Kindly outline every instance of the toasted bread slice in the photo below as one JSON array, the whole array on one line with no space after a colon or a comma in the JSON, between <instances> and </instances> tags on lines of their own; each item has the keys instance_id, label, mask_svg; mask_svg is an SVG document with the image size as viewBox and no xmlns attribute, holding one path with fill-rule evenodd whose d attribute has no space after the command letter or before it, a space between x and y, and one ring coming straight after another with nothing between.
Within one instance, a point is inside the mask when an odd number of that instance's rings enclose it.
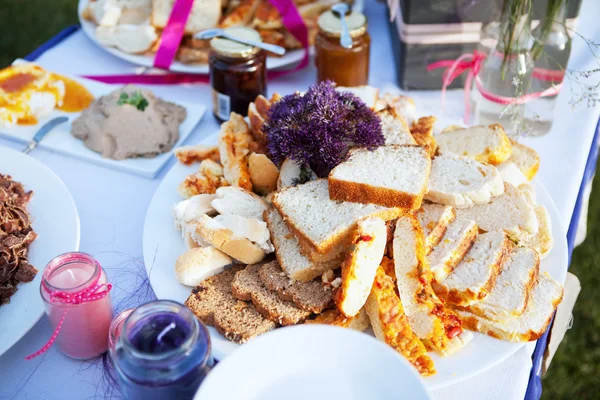
<instances>
[{"instance_id":1,"label":"toasted bread slice","mask_svg":"<svg viewBox=\"0 0 600 400\"><path fill-rule=\"evenodd\" d=\"M434 292L431 285L432 277L424 252L424 238L419 222L412 214L404 214L397 220L393 243L394 249L394 263L398 292L413 331L422 341L428 350L433 350L443 356L451 354L464 346L469 339L469 335L461 336L463 332L460 320L454 312L446 307Z\"/></svg>"},{"instance_id":2,"label":"toasted bread slice","mask_svg":"<svg viewBox=\"0 0 600 400\"><path fill-rule=\"evenodd\" d=\"M439 150L443 152L449 152L474 159L478 161L496 165L505 161L510 157L511 151L511 144L506 133L501 125L495 124L487 127L483 126L477 126L469 128L447 130L436 136L436 140Z\"/></svg>"},{"instance_id":3,"label":"toasted bread slice","mask_svg":"<svg viewBox=\"0 0 600 400\"><path fill-rule=\"evenodd\" d=\"M406 121L400 116L397 113L393 108L388 108L377 112L377 115L380 116L382 132L385 138L385 145L416 145L418 144L412 134Z\"/></svg>"},{"instance_id":4,"label":"toasted bread slice","mask_svg":"<svg viewBox=\"0 0 600 400\"><path fill-rule=\"evenodd\" d=\"M512 238L519 242L530 240L538 233L539 226L535 211L533 206L523 193L512 185L504 182L505 189L504 194L493 198L490 203L481 205L476 205L470 208L456 210L457 217L465 218L474 220L481 230L488 231L503 230Z\"/></svg>"},{"instance_id":5,"label":"toasted bread slice","mask_svg":"<svg viewBox=\"0 0 600 400\"><path fill-rule=\"evenodd\" d=\"M457 311L463 322L464 326L468 329L480 332L499 339L514 342L524 342L536 340L543 335L547 328L557 307L562 300L563 294L563 287L546 273L539 275L538 282L532 290L526 310L522 315L507 319L500 322L492 321L468 312L459 310Z\"/></svg>"},{"instance_id":6,"label":"toasted bread slice","mask_svg":"<svg viewBox=\"0 0 600 400\"><path fill-rule=\"evenodd\" d=\"M379 217L385 221L393 219L401 214L402 210L398 208L389 208L377 205L334 201L330 199L327 180L319 179L294 187L288 188L275 194L273 198L273 203L280 213L290 229L299 240L303 253L313 260L317 258L314 254L326 255L330 260L334 259L347 249L351 242L352 234L356 227L359 220L369 217Z\"/></svg>"},{"instance_id":7,"label":"toasted bread slice","mask_svg":"<svg viewBox=\"0 0 600 400\"><path fill-rule=\"evenodd\" d=\"M495 321L502 321L523 314L527 305L530 293L537 281L538 277L540 261L539 255L535 250L528 248L521 248L513 247L504 266L496 280L496 283L490 293L481 301L465 308L464 310L488 319Z\"/></svg>"},{"instance_id":8,"label":"toasted bread slice","mask_svg":"<svg viewBox=\"0 0 600 400\"><path fill-rule=\"evenodd\" d=\"M504 232L498 231L478 235L473 245L462 261L457 265L452 273L440 283L434 283L434 289L437 295L450 304L461 306L466 306L478 302L483 299L492 291L497 277L507 260L511 249L513 245Z\"/></svg>"},{"instance_id":9,"label":"toasted bread slice","mask_svg":"<svg viewBox=\"0 0 600 400\"><path fill-rule=\"evenodd\" d=\"M290 280L276 262L264 264L259 271L259 276L264 286L268 289L277 293L282 300L286 301L290 301L303 310L318 314L330 306L333 300L333 296L331 288L323 285L320 281L301 282Z\"/></svg>"},{"instance_id":10,"label":"toasted bread slice","mask_svg":"<svg viewBox=\"0 0 600 400\"><path fill-rule=\"evenodd\" d=\"M426 149L420 146L399 145L382 146L372 151L363 148L351 151L348 159L334 168L329 175L329 195L332 200L356 202L366 204L376 204L388 207L398 207L407 211L419 209L427 187L427 183L431 168L431 160Z\"/></svg>"},{"instance_id":11,"label":"toasted bread slice","mask_svg":"<svg viewBox=\"0 0 600 400\"><path fill-rule=\"evenodd\" d=\"M210 217L203 214L200 218L190 223L195 229L195 233L219 250L233 258L243 263L248 264L256 263L261 261L265 258L266 254L263 249L246 238L238 235Z\"/></svg>"},{"instance_id":12,"label":"toasted bread slice","mask_svg":"<svg viewBox=\"0 0 600 400\"><path fill-rule=\"evenodd\" d=\"M432 274L436 282L442 282L455 268L472 246L478 233L478 228L474 221L463 218L455 218L448 226L442 239L427 257L430 264Z\"/></svg>"},{"instance_id":13,"label":"toasted bread slice","mask_svg":"<svg viewBox=\"0 0 600 400\"><path fill-rule=\"evenodd\" d=\"M215 327L217 331L229 340L241 344L256 336L267 332L276 328L277 324L265 318L257 312L253 305L236 299L232 293L231 285L236 273L245 268L241 266L235 266L217 275L211 277L202 282L192 291L185 304L205 324Z\"/></svg>"},{"instance_id":14,"label":"toasted bread slice","mask_svg":"<svg viewBox=\"0 0 600 400\"><path fill-rule=\"evenodd\" d=\"M429 255L433 249L441 240L444 236L450 223L455 220L456 214L454 207L429 203L425 203L415 212L415 216L417 217L426 236L425 241L425 254Z\"/></svg>"},{"instance_id":15,"label":"toasted bread slice","mask_svg":"<svg viewBox=\"0 0 600 400\"><path fill-rule=\"evenodd\" d=\"M232 112L229 120L222 124L219 136L219 147L220 159L224 169L224 176L232 186L236 186L252 192L252 183L250 179L248 164L248 155L250 152L250 145L253 141L248 125L241 115Z\"/></svg>"},{"instance_id":16,"label":"toasted bread slice","mask_svg":"<svg viewBox=\"0 0 600 400\"><path fill-rule=\"evenodd\" d=\"M540 163L540 157L536 151L514 140L511 140L512 150L511 155L507 161L512 162L519 168L528 180L532 180L538 172Z\"/></svg>"},{"instance_id":17,"label":"toasted bread slice","mask_svg":"<svg viewBox=\"0 0 600 400\"><path fill-rule=\"evenodd\" d=\"M377 269L384 255L387 239L387 230L385 222L379 218L368 218L358 222L352 246L342 266L342 283L335 296L335 300L338 310L347 317L354 317L363 307L371 290Z\"/></svg>"},{"instance_id":18,"label":"toasted bread slice","mask_svg":"<svg viewBox=\"0 0 600 400\"><path fill-rule=\"evenodd\" d=\"M504 185L500 173L494 166L450 153L443 153L432 160L431 172L428 184L428 188L425 199L435 203L449 205L459 208L468 208L475 204L488 204L492 197L501 195L504 191Z\"/></svg>"},{"instance_id":19,"label":"toasted bread slice","mask_svg":"<svg viewBox=\"0 0 600 400\"><path fill-rule=\"evenodd\" d=\"M434 125L437 120L434 116L428 116L426 117L422 117L411 126L410 129L411 134L419 145L427 147L429 151L430 156L432 157L436 154L437 145L433 133L433 129Z\"/></svg>"},{"instance_id":20,"label":"toasted bread slice","mask_svg":"<svg viewBox=\"0 0 600 400\"><path fill-rule=\"evenodd\" d=\"M238 187L223 187L216 190L216 197L211 203L212 207L221 214L229 214L262 220L264 211L270 208L269 204L263 199L252 192Z\"/></svg>"},{"instance_id":21,"label":"toasted bread slice","mask_svg":"<svg viewBox=\"0 0 600 400\"><path fill-rule=\"evenodd\" d=\"M354 317L347 317L342 314L336 309L330 309L316 316L314 319L305 321L305 324L324 324L342 327L359 331L365 331L369 326L369 319L365 310L363 309Z\"/></svg>"},{"instance_id":22,"label":"toasted bread slice","mask_svg":"<svg viewBox=\"0 0 600 400\"><path fill-rule=\"evenodd\" d=\"M372 327L376 337L389 345L405 357L417 370L422 376L429 376L435 374L435 368L432 360L427 354L426 348L412 330L408 318L404 312L402 303L396 293L394 281L386 274L382 268L377 268L375 281L365 306Z\"/></svg>"},{"instance_id":23,"label":"toasted bread slice","mask_svg":"<svg viewBox=\"0 0 600 400\"><path fill-rule=\"evenodd\" d=\"M253 264L236 273L232 283L232 290L233 296L240 300L251 301L260 314L272 321L282 325L294 325L302 322L309 317L311 313L300 309L293 302L281 300L277 293L266 288L262 283L258 272L262 268L262 264ZM276 261L271 261L271 263L276 263Z\"/></svg>"},{"instance_id":24,"label":"toasted bread slice","mask_svg":"<svg viewBox=\"0 0 600 400\"><path fill-rule=\"evenodd\" d=\"M298 240L290 231L277 210L273 208L265 212L265 219L268 227L271 233L271 239L274 245L277 259L280 265L290 279L302 282L308 282L326 272L339 267L343 259L343 254L330 261L320 263L311 260L301 252Z\"/></svg>"},{"instance_id":25,"label":"toasted bread slice","mask_svg":"<svg viewBox=\"0 0 600 400\"><path fill-rule=\"evenodd\" d=\"M277 189L280 190L310 181L315 180L318 178L316 174L308 166L302 167L293 160L288 158L282 163L277 183Z\"/></svg>"}]
</instances>

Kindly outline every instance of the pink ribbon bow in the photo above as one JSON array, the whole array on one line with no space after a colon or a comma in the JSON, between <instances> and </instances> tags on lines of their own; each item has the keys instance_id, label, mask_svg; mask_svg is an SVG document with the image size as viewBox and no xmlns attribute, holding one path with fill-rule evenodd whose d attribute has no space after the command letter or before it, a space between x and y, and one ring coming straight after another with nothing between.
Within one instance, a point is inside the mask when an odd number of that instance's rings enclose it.
<instances>
[{"instance_id":1,"label":"pink ribbon bow","mask_svg":"<svg viewBox=\"0 0 600 400\"><path fill-rule=\"evenodd\" d=\"M54 291L49 288L43 283L42 286L44 290L48 293L50 302L77 305L102 299L107 296L112 288L112 284L108 283L104 284L99 284L100 274L98 275L89 287L78 292L70 293L62 291ZM52 335L46 344L41 349L34 353L25 357L26 360L30 360L44 353L53 345L57 338L61 328L66 318L68 311L68 307L64 312Z\"/></svg>"},{"instance_id":2,"label":"pink ribbon bow","mask_svg":"<svg viewBox=\"0 0 600 400\"><path fill-rule=\"evenodd\" d=\"M442 111L445 107L445 99L447 87L459 76L464 72L468 71L464 87L464 99L465 109L463 119L465 123L469 123L471 108L470 98L473 81L479 72L482 64L486 57L485 54L476 50L472 53L466 53L462 55L455 60L442 60L428 65L426 70L431 71L435 69L447 67L443 74L442 99Z\"/></svg>"}]
</instances>

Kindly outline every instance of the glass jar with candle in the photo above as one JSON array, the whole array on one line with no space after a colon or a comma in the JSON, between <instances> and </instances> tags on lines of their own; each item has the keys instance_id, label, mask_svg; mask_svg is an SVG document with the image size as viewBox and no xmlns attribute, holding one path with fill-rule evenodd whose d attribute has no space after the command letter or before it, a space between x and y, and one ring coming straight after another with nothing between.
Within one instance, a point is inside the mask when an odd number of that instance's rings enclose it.
<instances>
[{"instance_id":1,"label":"glass jar with candle","mask_svg":"<svg viewBox=\"0 0 600 400\"><path fill-rule=\"evenodd\" d=\"M68 356L77 359L89 359L100 355L107 351L109 328L113 315L111 299L109 293L111 285L107 283L107 276L97 260L87 254L79 252L73 252L61 255L53 259L45 268L40 287L41 296L44 302L47 315L55 332L56 343L61 351Z\"/></svg>"},{"instance_id":2,"label":"glass jar with candle","mask_svg":"<svg viewBox=\"0 0 600 400\"><path fill-rule=\"evenodd\" d=\"M370 50L370 37L367 31L367 19L363 14L356 12L351 12L345 19L352 41L352 46L348 48L343 47L340 42L342 28L341 19L332 11L327 11L320 16L318 20L319 31L315 41L316 57L316 65L318 73L318 82L332 80L339 86L344 86L348 87L366 85L368 82Z\"/></svg>"},{"instance_id":3,"label":"glass jar with candle","mask_svg":"<svg viewBox=\"0 0 600 400\"><path fill-rule=\"evenodd\" d=\"M147 303L134 310L127 318L122 327L114 349L113 361L124 397L128 399L156 400L167 399L191 399L213 364L209 334L207 330L187 307L175 302L162 300Z\"/></svg>"},{"instance_id":4,"label":"glass jar with candle","mask_svg":"<svg viewBox=\"0 0 600 400\"><path fill-rule=\"evenodd\" d=\"M213 38L210 43L211 50L209 60L213 102L213 112L216 118L222 122L228 120L231 112L235 112L246 117L249 104L255 100L258 95L266 95L267 89L267 79L266 56L265 52L255 47L243 44L222 38ZM257 31L244 27L232 27L224 30L230 35L261 42L261 37Z\"/></svg>"}]
</instances>

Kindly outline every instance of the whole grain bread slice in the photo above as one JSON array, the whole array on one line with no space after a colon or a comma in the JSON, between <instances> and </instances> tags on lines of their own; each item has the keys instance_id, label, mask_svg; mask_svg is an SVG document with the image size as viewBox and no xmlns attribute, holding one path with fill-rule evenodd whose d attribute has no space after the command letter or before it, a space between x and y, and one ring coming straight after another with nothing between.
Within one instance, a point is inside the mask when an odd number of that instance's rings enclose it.
<instances>
[{"instance_id":1,"label":"whole grain bread slice","mask_svg":"<svg viewBox=\"0 0 600 400\"><path fill-rule=\"evenodd\" d=\"M293 302L281 300L277 293L268 289L263 285L259 275L259 271L265 264L254 264L248 266L244 269L237 272L231 285L232 292L234 297L240 300L251 301L257 311L265 317L272 321L285 326L290 325L294 325L302 322L310 316L310 312L300 309ZM269 263L276 263L276 260Z\"/></svg>"},{"instance_id":2,"label":"whole grain bread slice","mask_svg":"<svg viewBox=\"0 0 600 400\"><path fill-rule=\"evenodd\" d=\"M236 299L232 293L231 284L236 273L242 270L244 266L235 266L219 274L206 279L193 289L185 304L205 324L215 327L217 331L229 340L241 344L256 336L267 332L276 328L277 324L265 318L257 312L252 304Z\"/></svg>"},{"instance_id":3,"label":"whole grain bread slice","mask_svg":"<svg viewBox=\"0 0 600 400\"><path fill-rule=\"evenodd\" d=\"M278 294L281 300L293 302L299 308L306 311L318 314L330 306L332 302L332 291L330 287L324 285L319 281L300 282L291 280L282 270L277 263L271 262L262 266L259 271L259 276L264 286L268 289Z\"/></svg>"}]
</instances>

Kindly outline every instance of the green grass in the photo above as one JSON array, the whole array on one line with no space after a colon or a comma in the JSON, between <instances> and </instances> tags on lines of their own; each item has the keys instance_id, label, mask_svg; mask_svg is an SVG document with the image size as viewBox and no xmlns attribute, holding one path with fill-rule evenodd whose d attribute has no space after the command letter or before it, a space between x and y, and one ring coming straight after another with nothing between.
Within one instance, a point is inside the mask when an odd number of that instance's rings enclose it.
<instances>
[{"instance_id":1,"label":"green grass","mask_svg":"<svg viewBox=\"0 0 600 400\"><path fill-rule=\"evenodd\" d=\"M580 400L600 398L600 289L600 275L597 267L600 263L600 253L595 250L600 248L600 210L600 189L593 192L590 204L588 235L586 242L575 250L571 271L578 276L582 284L582 290L574 312L574 324L558 351L548 373L545 377L543 399L576 399ZM0 0L0 67L8 65L16 58L24 56L46 41L65 27L77 22L77 0ZM78 62L75 53L71 62ZM600 188L600 182L596 182L596 187Z\"/></svg>"}]
</instances>

